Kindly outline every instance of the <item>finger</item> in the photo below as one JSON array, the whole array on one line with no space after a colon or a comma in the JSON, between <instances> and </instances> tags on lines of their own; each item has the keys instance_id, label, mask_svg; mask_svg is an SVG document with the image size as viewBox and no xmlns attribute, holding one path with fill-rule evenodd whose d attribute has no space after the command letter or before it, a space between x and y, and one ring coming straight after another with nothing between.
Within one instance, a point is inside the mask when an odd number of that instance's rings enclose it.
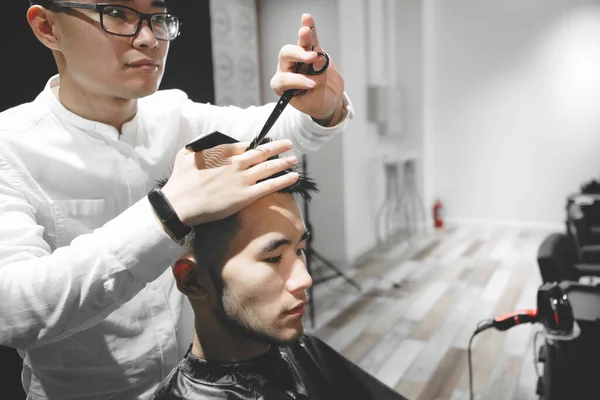
<instances>
[{"instance_id":1,"label":"finger","mask_svg":"<svg viewBox=\"0 0 600 400\"><path fill-rule=\"evenodd\" d=\"M298 31L298 46L299 46L308 51L312 50L312 44L313 46L312 37L312 27L310 26L302 26Z\"/></svg>"},{"instance_id":2,"label":"finger","mask_svg":"<svg viewBox=\"0 0 600 400\"><path fill-rule=\"evenodd\" d=\"M316 61L312 64L312 67L314 71L320 71L324 68L327 63L327 58L324 56L319 56ZM326 73L326 69L325 72L323 73Z\"/></svg>"},{"instance_id":3,"label":"finger","mask_svg":"<svg viewBox=\"0 0 600 400\"><path fill-rule=\"evenodd\" d=\"M317 33L315 18L311 15L306 13L302 15L301 22L301 26L305 27L312 28L311 33L311 37L310 39L315 51L322 51Z\"/></svg>"},{"instance_id":4,"label":"finger","mask_svg":"<svg viewBox=\"0 0 600 400\"><path fill-rule=\"evenodd\" d=\"M224 144L215 147L220 147L224 148L226 152L228 157L231 157L236 155L243 154L250 143L251 142L243 141L245 142L240 142Z\"/></svg>"},{"instance_id":5,"label":"finger","mask_svg":"<svg viewBox=\"0 0 600 400\"><path fill-rule=\"evenodd\" d=\"M278 71L295 71L296 63L300 62L308 64L315 62L319 57L317 53L313 51L308 51L299 46L289 44L282 47L279 53L279 58Z\"/></svg>"},{"instance_id":6,"label":"finger","mask_svg":"<svg viewBox=\"0 0 600 400\"><path fill-rule=\"evenodd\" d=\"M250 181L253 183L266 179L274 175L287 169L295 167L298 163L297 157L293 156L289 156L281 159L268 160L268 161L261 163L252 167L247 170L247 175Z\"/></svg>"},{"instance_id":7,"label":"finger","mask_svg":"<svg viewBox=\"0 0 600 400\"><path fill-rule=\"evenodd\" d=\"M314 26L311 32L312 38L312 43L314 47L314 51L323 51L323 49L320 44L316 28Z\"/></svg>"},{"instance_id":8,"label":"finger","mask_svg":"<svg viewBox=\"0 0 600 400\"><path fill-rule=\"evenodd\" d=\"M301 17L301 26L311 28L315 26L315 22L314 18L311 14L307 13L303 13Z\"/></svg>"},{"instance_id":9,"label":"finger","mask_svg":"<svg viewBox=\"0 0 600 400\"><path fill-rule=\"evenodd\" d=\"M225 147L221 146L216 146L216 147L205 150L201 152L201 156L204 162L204 168L216 168L227 165L231 163L231 159L228 155L228 151Z\"/></svg>"},{"instance_id":10,"label":"finger","mask_svg":"<svg viewBox=\"0 0 600 400\"><path fill-rule=\"evenodd\" d=\"M242 154L232 158L232 162L237 166L239 170L245 170L253 166L263 162L273 157L292 149L293 145L292 141L288 139L283 139L270 142L259 146L255 149L247 151Z\"/></svg>"},{"instance_id":11,"label":"finger","mask_svg":"<svg viewBox=\"0 0 600 400\"><path fill-rule=\"evenodd\" d=\"M249 144L248 142L240 142L236 143L218 145L214 147L197 152L194 155L194 160L196 168L198 169L217 168L231 163L231 157L243 153Z\"/></svg>"},{"instance_id":12,"label":"finger","mask_svg":"<svg viewBox=\"0 0 600 400\"><path fill-rule=\"evenodd\" d=\"M298 172L291 172L281 176L263 181L251 186L249 189L250 193L250 198L254 201L258 199L283 189L293 184L298 180L299 176Z\"/></svg>"},{"instance_id":13,"label":"finger","mask_svg":"<svg viewBox=\"0 0 600 400\"><path fill-rule=\"evenodd\" d=\"M314 75L310 76L289 72L281 72L273 76L270 83L272 89L280 96L285 91L289 89L298 89L303 90L314 89L318 84L322 76Z\"/></svg>"},{"instance_id":14,"label":"finger","mask_svg":"<svg viewBox=\"0 0 600 400\"><path fill-rule=\"evenodd\" d=\"M177 153L183 155L188 155L186 154L192 153L192 151L187 149L187 148L183 147L185 148L183 148Z\"/></svg>"}]
</instances>

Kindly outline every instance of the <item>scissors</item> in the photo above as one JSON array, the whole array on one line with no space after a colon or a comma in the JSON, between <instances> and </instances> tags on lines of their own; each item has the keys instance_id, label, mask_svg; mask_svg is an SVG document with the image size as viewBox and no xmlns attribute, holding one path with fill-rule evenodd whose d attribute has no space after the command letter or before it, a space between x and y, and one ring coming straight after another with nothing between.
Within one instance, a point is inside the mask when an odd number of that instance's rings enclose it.
<instances>
[{"instance_id":1,"label":"scissors","mask_svg":"<svg viewBox=\"0 0 600 400\"><path fill-rule=\"evenodd\" d=\"M283 93L259 134L251 143L246 150L254 149L261 144L272 127L293 97L299 95L303 94L308 90L289 89ZM324 66L318 70L314 69L312 64L309 64L308 69L304 74L309 75L321 75L326 71L329 65L329 57L327 53L323 52L317 52L318 56L324 60ZM295 66L294 72L298 73L300 69L305 63L297 62ZM311 50L314 51L314 44L311 45ZM311 40L312 38L312 30L315 28L311 28Z\"/></svg>"}]
</instances>

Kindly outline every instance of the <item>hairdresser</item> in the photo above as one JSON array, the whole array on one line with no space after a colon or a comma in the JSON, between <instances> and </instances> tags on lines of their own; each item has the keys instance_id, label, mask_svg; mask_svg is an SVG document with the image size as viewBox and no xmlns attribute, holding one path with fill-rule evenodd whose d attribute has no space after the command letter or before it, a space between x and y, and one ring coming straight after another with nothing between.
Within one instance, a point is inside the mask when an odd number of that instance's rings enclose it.
<instances>
[{"instance_id":1,"label":"hairdresser","mask_svg":"<svg viewBox=\"0 0 600 400\"><path fill-rule=\"evenodd\" d=\"M231 215L254 201L295 182L299 175L291 173L257 184L260 180L297 164L294 154L315 150L344 129L353 111L344 92L344 80L332 61L323 75L308 76L292 72L296 62L313 63L321 49L312 16L302 15L297 44L282 46L271 87L278 95L291 88L308 90L305 95L294 98L269 135L275 141L244 153L245 147L265 122L274 104L246 109L194 103L180 90L158 91L171 41L179 35L179 22L163 1L144 0L114 1L110 6L86 0L80 2L33 1L26 16L33 33L53 54L58 70L35 100L0 113L0 345L17 348L24 359L22 382L29 399L147 399L180 359L184 349L176 340L183 300L167 267L184 253L180 243L190 225L205 223ZM191 153L183 149L187 142L218 130L245 142L237 145L225 145L218 154L221 167L207 169L203 152ZM149 200L148 194L158 179L168 176L172 166L176 165L161 193Z\"/></svg>"}]
</instances>

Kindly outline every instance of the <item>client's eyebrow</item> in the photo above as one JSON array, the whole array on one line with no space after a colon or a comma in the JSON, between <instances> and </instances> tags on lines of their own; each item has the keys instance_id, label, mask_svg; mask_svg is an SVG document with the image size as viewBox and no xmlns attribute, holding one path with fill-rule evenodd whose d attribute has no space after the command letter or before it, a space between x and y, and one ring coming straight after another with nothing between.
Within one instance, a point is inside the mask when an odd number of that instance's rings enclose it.
<instances>
[{"instance_id":1,"label":"client's eyebrow","mask_svg":"<svg viewBox=\"0 0 600 400\"><path fill-rule=\"evenodd\" d=\"M262 255L270 253L276 250L280 247L284 245L288 245L292 244L290 240L286 239L274 239L269 242L264 246L260 252L260 255ZM306 240L310 237L310 233L309 231L305 231L302 236L300 240L300 243Z\"/></svg>"}]
</instances>

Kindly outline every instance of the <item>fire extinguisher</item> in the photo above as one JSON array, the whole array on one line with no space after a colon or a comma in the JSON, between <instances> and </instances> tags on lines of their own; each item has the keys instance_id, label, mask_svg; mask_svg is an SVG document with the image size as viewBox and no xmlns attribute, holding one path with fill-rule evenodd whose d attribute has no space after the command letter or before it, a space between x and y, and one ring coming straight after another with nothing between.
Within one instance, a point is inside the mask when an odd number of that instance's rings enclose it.
<instances>
[{"instance_id":1,"label":"fire extinguisher","mask_svg":"<svg viewBox=\"0 0 600 400\"><path fill-rule=\"evenodd\" d=\"M433 206L433 213L434 227L437 228L443 228L444 224L443 217L443 206L442 202L438 199L437 198Z\"/></svg>"}]
</instances>

